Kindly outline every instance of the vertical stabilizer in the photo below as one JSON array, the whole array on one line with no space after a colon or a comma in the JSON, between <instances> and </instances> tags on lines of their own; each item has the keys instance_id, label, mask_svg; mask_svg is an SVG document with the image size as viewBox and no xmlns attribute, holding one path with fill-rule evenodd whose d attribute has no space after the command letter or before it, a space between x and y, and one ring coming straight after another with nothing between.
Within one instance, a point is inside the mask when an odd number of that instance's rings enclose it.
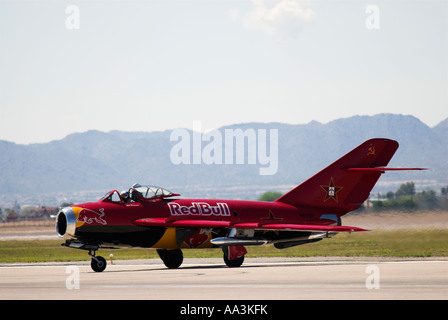
<instances>
[{"instance_id":1,"label":"vertical stabilizer","mask_svg":"<svg viewBox=\"0 0 448 320\"><path fill-rule=\"evenodd\" d=\"M380 168L387 165L394 154L398 147L398 143L393 140L382 138L377 138L366 141L333 163L280 198L275 201L277 201L300 207L317 207L331 210L343 213L356 209L366 200L375 184L383 172ZM358 170L350 170L348 169L358 168Z\"/></svg>"}]
</instances>

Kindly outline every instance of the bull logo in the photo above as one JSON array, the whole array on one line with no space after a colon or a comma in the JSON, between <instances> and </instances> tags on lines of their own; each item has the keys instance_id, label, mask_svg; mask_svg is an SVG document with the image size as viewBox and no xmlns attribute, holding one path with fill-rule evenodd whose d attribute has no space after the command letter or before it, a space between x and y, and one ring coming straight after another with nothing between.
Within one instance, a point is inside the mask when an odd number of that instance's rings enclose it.
<instances>
[{"instance_id":1,"label":"bull logo","mask_svg":"<svg viewBox=\"0 0 448 320\"><path fill-rule=\"evenodd\" d=\"M89 209L83 208L79 213L77 218L77 222L85 223L87 224L91 224L94 222L98 224L106 225L108 223L103 218L105 214L103 208L99 209L99 212L94 211Z\"/></svg>"},{"instance_id":2,"label":"bull logo","mask_svg":"<svg viewBox=\"0 0 448 320\"><path fill-rule=\"evenodd\" d=\"M210 233L202 229L200 229L200 231L185 239L183 243L189 248L197 248L201 246L207 242L210 238Z\"/></svg>"}]
</instances>

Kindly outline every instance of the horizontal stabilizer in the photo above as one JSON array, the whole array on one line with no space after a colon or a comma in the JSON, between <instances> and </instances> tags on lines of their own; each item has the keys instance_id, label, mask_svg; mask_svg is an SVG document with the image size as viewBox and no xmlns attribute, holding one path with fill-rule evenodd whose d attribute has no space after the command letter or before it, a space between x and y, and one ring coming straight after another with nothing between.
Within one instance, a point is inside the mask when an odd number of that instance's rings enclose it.
<instances>
[{"instance_id":1,"label":"horizontal stabilizer","mask_svg":"<svg viewBox=\"0 0 448 320\"><path fill-rule=\"evenodd\" d=\"M386 171L399 171L418 170L429 170L426 168L391 168L379 167L376 167L372 168L350 168L344 169L348 171L367 172L380 172L382 173Z\"/></svg>"}]
</instances>

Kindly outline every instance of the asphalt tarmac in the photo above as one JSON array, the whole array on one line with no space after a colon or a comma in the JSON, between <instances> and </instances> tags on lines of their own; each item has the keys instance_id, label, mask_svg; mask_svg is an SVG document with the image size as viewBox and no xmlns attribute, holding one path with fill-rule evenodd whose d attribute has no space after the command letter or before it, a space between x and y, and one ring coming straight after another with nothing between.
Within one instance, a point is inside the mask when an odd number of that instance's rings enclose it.
<instances>
[{"instance_id":1,"label":"asphalt tarmac","mask_svg":"<svg viewBox=\"0 0 448 320\"><path fill-rule=\"evenodd\" d=\"M336 299L401 299L448 299L448 258L416 259L412 260L402 259L361 258L247 258L241 268L227 268L221 259L184 259L183 265L178 269L167 269L158 259L108 262L105 272L97 273L92 271L88 261L81 263L12 264L0 264L0 300L23 299L51 300L56 299L138 299L161 300L255 300Z\"/></svg>"}]
</instances>

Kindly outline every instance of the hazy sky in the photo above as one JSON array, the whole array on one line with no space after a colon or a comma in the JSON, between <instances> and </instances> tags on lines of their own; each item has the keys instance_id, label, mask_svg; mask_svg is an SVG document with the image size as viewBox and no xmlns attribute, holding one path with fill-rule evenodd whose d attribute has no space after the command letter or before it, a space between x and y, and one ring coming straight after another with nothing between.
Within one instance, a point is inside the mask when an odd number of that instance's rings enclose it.
<instances>
[{"instance_id":1,"label":"hazy sky","mask_svg":"<svg viewBox=\"0 0 448 320\"><path fill-rule=\"evenodd\" d=\"M192 128L193 121L200 120L204 130L229 124L248 122L277 122L301 124L314 120L325 123L338 118L356 115L370 115L388 112L414 115L432 127L448 116L448 1L354 1L312 0L308 1L276 0L231 1L227 0L139 1L0 1L0 139L21 143L45 142L62 138L71 133L89 130L157 131L181 127Z\"/></svg>"}]
</instances>

